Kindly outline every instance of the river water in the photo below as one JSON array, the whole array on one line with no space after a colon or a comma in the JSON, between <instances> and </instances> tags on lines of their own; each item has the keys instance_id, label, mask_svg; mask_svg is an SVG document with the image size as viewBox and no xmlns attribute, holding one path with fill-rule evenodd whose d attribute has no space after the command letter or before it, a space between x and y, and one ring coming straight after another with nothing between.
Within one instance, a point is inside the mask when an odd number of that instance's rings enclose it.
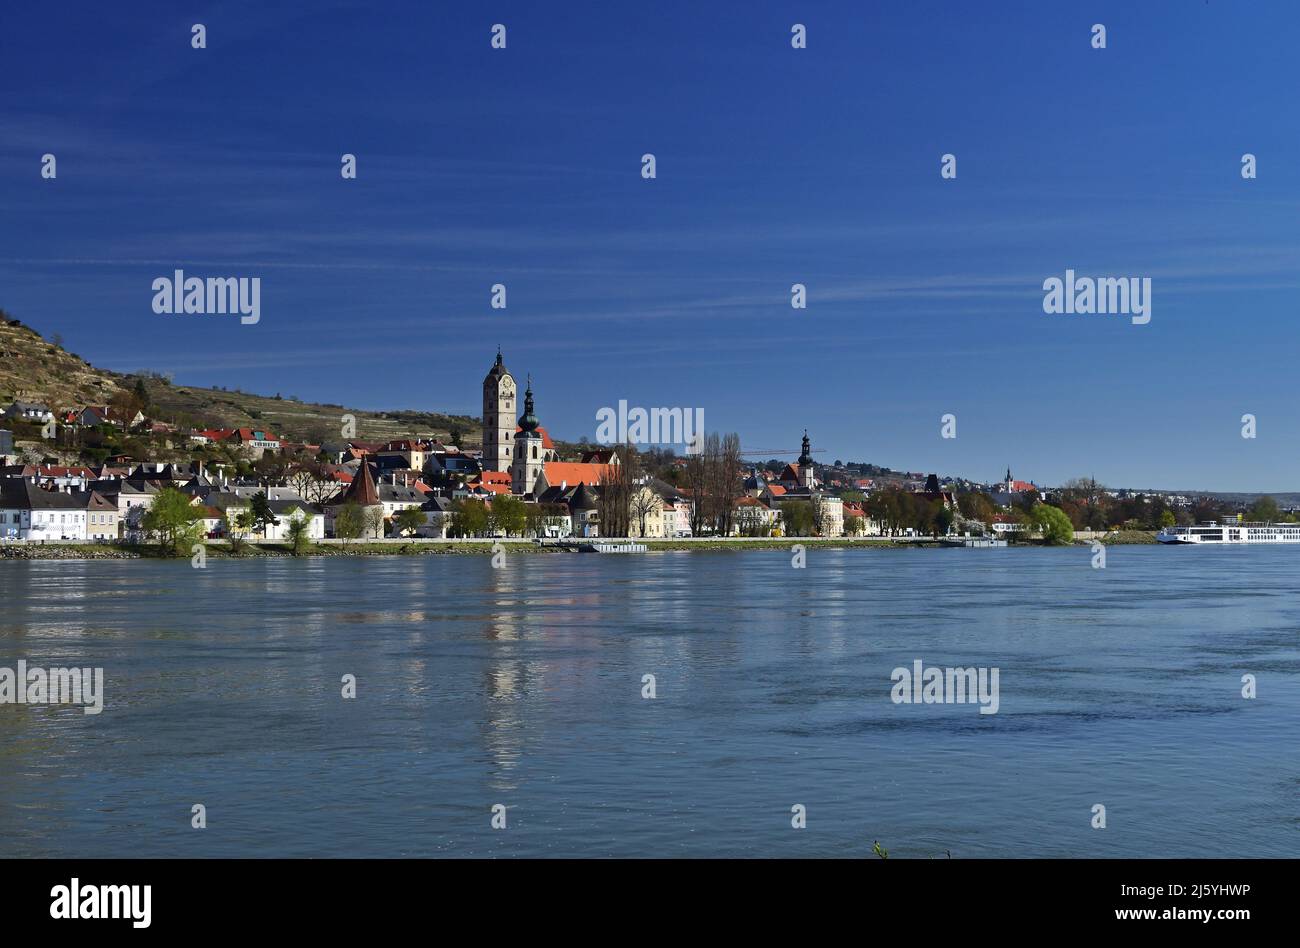
<instances>
[{"instance_id":1,"label":"river water","mask_svg":"<svg viewBox=\"0 0 1300 948\"><path fill-rule=\"evenodd\" d=\"M498 570L487 556L210 559L205 569L164 561L0 561L0 666L103 667L104 711L89 716L77 707L0 704L0 856L801 856L868 857L876 839L895 857L1164 856L1295 856L1300 850L1300 549L1113 547L1102 570L1086 548L975 550L817 550L797 570L788 551L513 556ZM980 713L980 704L894 703L892 670L925 666L998 669L997 713ZM206 807L206 829L191 827L194 804ZM1255 675L1257 698L1243 698L1243 675ZM356 676L356 698L342 697L346 675ZM806 829L792 827L794 806L806 813ZM505 829L492 827L495 806L504 807Z\"/></svg>"}]
</instances>

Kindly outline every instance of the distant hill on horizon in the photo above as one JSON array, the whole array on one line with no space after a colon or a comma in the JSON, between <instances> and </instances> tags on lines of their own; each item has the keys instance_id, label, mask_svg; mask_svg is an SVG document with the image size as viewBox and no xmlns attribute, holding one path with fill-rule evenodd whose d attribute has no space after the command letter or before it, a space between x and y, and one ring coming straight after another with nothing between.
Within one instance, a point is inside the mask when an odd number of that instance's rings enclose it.
<instances>
[{"instance_id":1,"label":"distant hill on horizon","mask_svg":"<svg viewBox=\"0 0 1300 948\"><path fill-rule=\"evenodd\" d=\"M155 416L160 420L194 427L265 428L290 441L340 440L343 414L356 417L356 439L378 441L417 435L449 439L453 428L459 430L464 447L478 447L481 440L481 420L475 417L416 410L372 411L222 389L178 385L157 373L121 373L96 367L80 356L64 349L58 341L46 340L40 333L0 309L0 408L7 407L14 399L43 403L53 410L108 404L117 394L133 389L142 378Z\"/></svg>"}]
</instances>

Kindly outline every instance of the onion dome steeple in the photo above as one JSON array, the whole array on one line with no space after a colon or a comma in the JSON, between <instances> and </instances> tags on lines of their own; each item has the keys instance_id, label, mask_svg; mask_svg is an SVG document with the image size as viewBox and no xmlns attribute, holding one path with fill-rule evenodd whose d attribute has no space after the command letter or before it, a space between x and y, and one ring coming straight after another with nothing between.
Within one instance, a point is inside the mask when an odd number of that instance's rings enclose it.
<instances>
[{"instance_id":1,"label":"onion dome steeple","mask_svg":"<svg viewBox=\"0 0 1300 948\"><path fill-rule=\"evenodd\" d=\"M800 468L812 464L810 441L806 428L804 434L802 441L802 452L797 462Z\"/></svg>"},{"instance_id":2,"label":"onion dome steeple","mask_svg":"<svg viewBox=\"0 0 1300 948\"><path fill-rule=\"evenodd\" d=\"M519 421L520 427L524 433L534 433L540 424L535 414L533 395L531 388L531 375L528 375L527 388L525 393L524 412Z\"/></svg>"}]
</instances>

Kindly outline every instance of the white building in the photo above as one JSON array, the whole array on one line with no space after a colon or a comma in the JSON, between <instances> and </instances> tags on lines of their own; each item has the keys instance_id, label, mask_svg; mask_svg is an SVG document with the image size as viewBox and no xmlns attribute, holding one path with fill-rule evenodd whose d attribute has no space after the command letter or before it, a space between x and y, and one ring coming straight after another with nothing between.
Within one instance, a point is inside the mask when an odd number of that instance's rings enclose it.
<instances>
[{"instance_id":1,"label":"white building","mask_svg":"<svg viewBox=\"0 0 1300 948\"><path fill-rule=\"evenodd\" d=\"M4 412L5 416L31 422L42 423L53 421L55 416L52 410L43 404L14 401Z\"/></svg>"},{"instance_id":2,"label":"white building","mask_svg":"<svg viewBox=\"0 0 1300 948\"><path fill-rule=\"evenodd\" d=\"M85 540L87 522L86 495L62 491L46 491L25 478L12 478L0 483L0 538L39 541Z\"/></svg>"}]
</instances>

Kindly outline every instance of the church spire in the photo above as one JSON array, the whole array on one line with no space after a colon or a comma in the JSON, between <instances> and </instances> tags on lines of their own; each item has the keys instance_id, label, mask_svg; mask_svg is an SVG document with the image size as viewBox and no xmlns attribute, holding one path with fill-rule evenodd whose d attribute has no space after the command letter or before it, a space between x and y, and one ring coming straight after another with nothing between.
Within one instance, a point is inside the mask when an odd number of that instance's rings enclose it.
<instances>
[{"instance_id":1,"label":"church spire","mask_svg":"<svg viewBox=\"0 0 1300 948\"><path fill-rule=\"evenodd\" d=\"M533 395L531 387L531 373L527 377L527 386L525 394L524 413L519 422L521 428L524 433L530 433L535 431L540 424L535 414Z\"/></svg>"},{"instance_id":2,"label":"church spire","mask_svg":"<svg viewBox=\"0 0 1300 948\"><path fill-rule=\"evenodd\" d=\"M811 465L813 462L811 455L810 441L806 428L802 440L802 451L797 463L801 466Z\"/></svg>"}]
</instances>

